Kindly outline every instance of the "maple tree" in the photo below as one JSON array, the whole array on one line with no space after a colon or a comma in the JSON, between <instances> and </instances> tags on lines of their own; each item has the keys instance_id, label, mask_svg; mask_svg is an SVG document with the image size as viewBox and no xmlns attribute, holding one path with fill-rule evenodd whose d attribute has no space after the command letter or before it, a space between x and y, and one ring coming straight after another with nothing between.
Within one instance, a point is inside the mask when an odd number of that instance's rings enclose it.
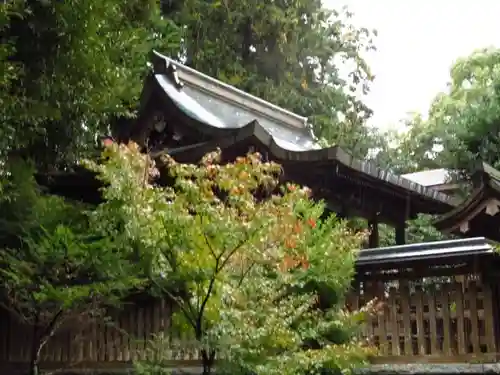
<instances>
[{"instance_id":1,"label":"maple tree","mask_svg":"<svg viewBox=\"0 0 500 375\"><path fill-rule=\"evenodd\" d=\"M291 184L280 187L281 167L277 164L263 161L259 153L238 157L234 163L220 163L221 153L217 151L206 155L199 165L179 164L166 155L156 164L146 155L141 155L136 145L113 145L105 151L105 163L90 165L109 185L104 192L106 201L95 211L99 218L96 223L103 231L114 232L117 222L144 262L159 296L166 294L175 304L174 323L192 340L203 361L204 374L210 374L217 361L217 370L232 373L289 374L321 368L346 369L362 362L369 349L356 342L356 330L367 311L346 312L343 297L350 287L357 252L364 236L351 233L345 223L333 217L322 219L323 205L310 200L308 189ZM168 174L174 182L172 187L161 187L151 182L159 173ZM143 373L151 373L152 369L161 367L164 355L157 361L136 364ZM188 294L176 293L171 285L182 285ZM165 353L160 340L153 343L158 353Z\"/></svg>"}]
</instances>

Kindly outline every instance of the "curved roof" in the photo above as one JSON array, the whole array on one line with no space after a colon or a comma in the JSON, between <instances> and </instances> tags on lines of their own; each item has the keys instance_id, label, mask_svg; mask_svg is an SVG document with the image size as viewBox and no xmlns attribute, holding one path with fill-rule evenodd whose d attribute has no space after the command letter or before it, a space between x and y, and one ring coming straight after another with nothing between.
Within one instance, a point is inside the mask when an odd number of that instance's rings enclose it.
<instances>
[{"instance_id":1,"label":"curved roof","mask_svg":"<svg viewBox=\"0 0 500 375\"><path fill-rule=\"evenodd\" d=\"M330 165L330 173L335 173L335 167L340 166L366 183L380 185L380 189L410 199L415 206L422 206L416 211L430 213L444 213L454 206L453 198L437 191L377 167L372 163L353 158L349 153L338 147L320 148L305 118L235 88L183 65L155 52L152 59L153 71L145 85L142 96L142 114L130 132L131 138L138 141L145 138L145 133L151 130L142 118L146 117L145 113L151 110L150 103L155 101L165 111L175 111L175 119L182 119L182 125L195 130L200 136L196 144L163 150L187 161L193 162L205 153L217 147L228 148L238 143L253 142L260 146L278 162L308 163L308 167L304 167L302 173L307 174L311 172L312 162L323 167Z\"/></svg>"},{"instance_id":2,"label":"curved roof","mask_svg":"<svg viewBox=\"0 0 500 375\"><path fill-rule=\"evenodd\" d=\"M448 212L442 215L434 222L434 226L440 231L454 233L469 236L483 236L495 241L500 241L500 215L497 214L500 212L500 171L495 169L487 163L480 163L479 167L472 178L475 183L475 187L467 199Z\"/></svg>"}]
</instances>

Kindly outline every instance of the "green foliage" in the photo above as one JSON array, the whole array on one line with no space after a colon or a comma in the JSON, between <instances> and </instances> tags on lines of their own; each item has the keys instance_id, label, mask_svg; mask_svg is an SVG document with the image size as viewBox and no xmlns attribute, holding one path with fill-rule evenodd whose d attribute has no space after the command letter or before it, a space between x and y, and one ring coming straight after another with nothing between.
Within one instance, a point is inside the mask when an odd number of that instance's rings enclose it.
<instances>
[{"instance_id":1,"label":"green foliage","mask_svg":"<svg viewBox=\"0 0 500 375\"><path fill-rule=\"evenodd\" d=\"M351 13L346 9L330 10L323 7L320 0L279 1L267 2L248 0L236 2L194 0L175 3L170 1L165 8L166 14L174 20L183 31L185 55L189 66L299 114L308 117L317 135L326 139L328 143L344 146L358 155L364 156L370 145L369 132L364 125L371 112L359 97L368 91L369 84L373 77L363 55L367 51L373 50L373 32L364 28L356 28L350 22ZM341 62L350 67L344 76L339 70Z\"/></svg>"},{"instance_id":2,"label":"green foliage","mask_svg":"<svg viewBox=\"0 0 500 375\"><path fill-rule=\"evenodd\" d=\"M343 299L350 286L357 251L363 238L350 232L344 223L332 217L322 222L323 205L310 201L307 189L291 185L279 191L278 180L281 170L277 164L263 162L257 153L238 158L235 163L219 164L219 152L206 155L199 165L178 164L166 156L159 165L164 172L168 171L175 182L173 187L163 188L151 184L150 177L158 172L154 164L146 155L141 155L135 145L111 145L105 152L105 160L102 164L88 163L110 185L105 190L106 202L97 209L95 225L110 232L120 223L120 228L144 259L149 261L150 276L160 293L168 295L177 307L173 322L182 326L183 337L192 339L193 346L202 356L205 373L209 373L218 358L217 370L230 373L281 374L309 373L324 368L345 370L362 362L369 350L355 340L356 328L368 311L347 312L343 310ZM138 364L144 373L151 373L163 363L166 351L161 337L152 345L158 361ZM165 282L187 286L188 295L177 295L165 286Z\"/></svg>"},{"instance_id":3,"label":"green foliage","mask_svg":"<svg viewBox=\"0 0 500 375\"><path fill-rule=\"evenodd\" d=\"M11 247L16 248L22 246L21 238L28 234L36 233L42 230L49 232L55 230L57 226L62 223L61 218L64 218L64 223L71 226L78 227L83 221L83 215L81 209L85 206L76 204L72 205L57 197L45 196L40 195L39 189L33 176L34 169L31 165L19 160L13 160L7 164L3 175L0 176L0 213L0 242L3 247Z\"/></svg>"},{"instance_id":4,"label":"green foliage","mask_svg":"<svg viewBox=\"0 0 500 375\"><path fill-rule=\"evenodd\" d=\"M436 135L431 126L420 114L414 114L402 123L405 127L399 131L391 130L385 132L378 135L378 142L374 143L374 148L378 148L374 160L380 167L389 169L396 174L402 174L420 171L427 169L441 168L442 167L436 159L438 152L436 141Z\"/></svg>"},{"instance_id":5,"label":"green foliage","mask_svg":"<svg viewBox=\"0 0 500 375\"><path fill-rule=\"evenodd\" d=\"M451 178L466 182L456 196L467 196L467 181L477 166L479 160L485 161L496 167L500 167L499 153L500 149L499 137L500 111L500 50L495 48L487 48L475 51L469 56L458 59L451 68L449 88L446 92L438 94L429 109L428 118L417 115L406 122L407 128L405 132L397 134L387 134L380 137L377 146L380 151L374 160L381 166L401 174L427 169L446 168L450 170ZM444 239L449 237L436 232L430 224L430 218L416 220L409 224L409 241L423 241ZM384 233L380 235L390 244L392 239Z\"/></svg>"},{"instance_id":6,"label":"green foliage","mask_svg":"<svg viewBox=\"0 0 500 375\"><path fill-rule=\"evenodd\" d=\"M159 48L173 54L178 52L180 36L171 21L162 18L157 1L152 0L116 1L78 0L56 1L14 0L0 3L0 25L2 44L0 51L0 65L2 69L0 96L1 119L0 130L1 140L0 149L2 153L10 149L23 150L23 154L36 160L38 165L48 167L58 163L73 162L95 142L95 137L106 130L110 122L118 118L128 118L132 116L138 101L149 52L154 48Z\"/></svg>"},{"instance_id":7,"label":"green foliage","mask_svg":"<svg viewBox=\"0 0 500 375\"><path fill-rule=\"evenodd\" d=\"M451 69L450 74L451 80L449 92L438 95L431 107L429 115L429 121L443 149L439 154L439 158L446 167L470 172L479 158L498 167L499 144L500 94L500 50L495 48L488 48L475 51L469 56L457 60Z\"/></svg>"},{"instance_id":8,"label":"green foliage","mask_svg":"<svg viewBox=\"0 0 500 375\"><path fill-rule=\"evenodd\" d=\"M47 197L40 193L33 178L33 170L22 163L14 163L8 167L2 182L3 189L0 198L0 252L1 256L0 279L0 305L27 323L33 325L34 332L31 356L32 374L36 374L40 351L61 325L75 318L82 324L104 314L107 307L119 305L126 294L144 284L145 279L139 277L144 274L134 261L129 247L124 246L119 237L103 236L89 225L92 212L82 205L68 203L57 197Z\"/></svg>"},{"instance_id":9,"label":"green foliage","mask_svg":"<svg viewBox=\"0 0 500 375\"><path fill-rule=\"evenodd\" d=\"M420 214L417 218L408 222L408 226L407 233L408 243L419 243L451 239L452 235L447 235L440 232L432 225L432 221L436 218L430 215Z\"/></svg>"}]
</instances>

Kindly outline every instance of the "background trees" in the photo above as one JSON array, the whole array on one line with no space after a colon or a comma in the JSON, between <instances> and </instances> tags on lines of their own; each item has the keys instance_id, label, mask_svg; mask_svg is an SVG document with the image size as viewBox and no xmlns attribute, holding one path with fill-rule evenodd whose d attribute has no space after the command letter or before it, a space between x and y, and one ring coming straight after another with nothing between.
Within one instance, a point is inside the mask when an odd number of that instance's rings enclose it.
<instances>
[{"instance_id":1,"label":"background trees","mask_svg":"<svg viewBox=\"0 0 500 375\"><path fill-rule=\"evenodd\" d=\"M431 107L429 114L429 121L443 150L438 155L438 161L449 168L454 168L470 172L474 167L474 162L480 159L498 167L500 100L500 49L488 48L474 51L471 55L458 59L453 66L450 72L451 79L449 93L438 95Z\"/></svg>"},{"instance_id":2,"label":"background trees","mask_svg":"<svg viewBox=\"0 0 500 375\"><path fill-rule=\"evenodd\" d=\"M282 1L264 2L249 0L236 2L194 0L196 1L168 2L163 10L183 29L183 49L187 64L205 73L309 118L317 135L324 138L330 143L345 146L358 155L365 156L369 145L369 132L364 125L366 120L371 116L371 110L362 102L362 94L368 91L372 75L369 67L363 57L363 52L374 49L373 40L374 32L363 28L356 28L348 22L351 15L346 9L326 10L319 0ZM349 68L343 73L339 68L341 62L347 62Z\"/></svg>"},{"instance_id":3,"label":"background trees","mask_svg":"<svg viewBox=\"0 0 500 375\"><path fill-rule=\"evenodd\" d=\"M175 27L170 20L161 18L158 4L154 1L142 0L122 2L113 0L109 2L73 0L64 2L29 0L15 0L1 3L0 8L0 25L2 44L0 55L3 82L0 90L1 118L0 129L1 139L0 152L4 154L9 150L21 150L24 157L36 160L37 167L47 169L70 164L85 154L86 150L95 147L95 139L117 121L133 116L151 48L159 47L167 53L177 51L179 40Z\"/></svg>"},{"instance_id":4,"label":"background trees","mask_svg":"<svg viewBox=\"0 0 500 375\"><path fill-rule=\"evenodd\" d=\"M465 173L460 177L465 177L473 170L477 160L482 160L498 167L500 98L499 93L500 73L500 49L488 48L475 51L468 56L459 58L451 68L448 92L438 93L425 117L417 116L407 123L408 130L405 134L391 137L392 147L385 143L386 150L378 156L378 161L402 173L406 173L425 168L447 168Z\"/></svg>"},{"instance_id":5,"label":"background trees","mask_svg":"<svg viewBox=\"0 0 500 375\"><path fill-rule=\"evenodd\" d=\"M93 223L95 214L92 207L66 201L62 198L43 195L34 180L32 168L22 162L9 164L7 177L0 178L1 193L0 198L0 308L11 313L11 317L31 326L32 330L30 375L38 375L38 364L42 349L64 324L73 323L83 326L104 318L108 308L121 306L124 297L134 290L140 290L145 284L145 273L133 256L132 248L125 243L119 234L108 235Z\"/></svg>"},{"instance_id":6,"label":"background trees","mask_svg":"<svg viewBox=\"0 0 500 375\"><path fill-rule=\"evenodd\" d=\"M451 178L467 181L476 167L478 161L485 161L498 168L499 162L500 132L499 134L500 104L499 86L500 82L500 50L495 48L485 48L473 52L468 56L457 59L450 71L450 82L447 92L439 93L431 104L427 114L418 114L406 121L406 128L404 132L389 132L378 137L377 147L379 151L374 160L380 167L390 169L399 174L409 173L424 169L443 168L449 169ZM443 235L435 231L430 224L431 217L422 217L409 225L409 239L418 241L443 239ZM389 238L381 234L382 238ZM464 184L465 191L468 186Z\"/></svg>"}]
</instances>

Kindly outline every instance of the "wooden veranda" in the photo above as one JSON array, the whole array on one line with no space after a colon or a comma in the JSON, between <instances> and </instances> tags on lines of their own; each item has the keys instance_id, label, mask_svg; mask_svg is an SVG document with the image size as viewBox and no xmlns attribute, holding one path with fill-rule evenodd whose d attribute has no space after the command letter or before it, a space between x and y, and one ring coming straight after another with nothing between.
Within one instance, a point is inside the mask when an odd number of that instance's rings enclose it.
<instances>
[{"instance_id":1,"label":"wooden veranda","mask_svg":"<svg viewBox=\"0 0 500 375\"><path fill-rule=\"evenodd\" d=\"M378 347L380 355L371 359L375 363L425 363L494 362L498 356L500 319L498 296L498 264L492 247L482 238L363 250L359 258L357 276L346 304L348 309L354 309L377 297L382 309L364 325L362 335ZM178 345L186 339L170 329L171 306L163 300L146 304L131 304L123 312L112 314L110 321L93 324L74 321L63 327L44 349L42 355L42 368L59 369L86 368L112 369L129 368L134 360L146 359L155 354L147 346L147 339L161 332L168 332L167 354L175 367L195 366L198 362L198 353L187 345ZM0 320L0 373L9 374L28 366L32 329L16 320L3 311Z\"/></svg>"}]
</instances>

